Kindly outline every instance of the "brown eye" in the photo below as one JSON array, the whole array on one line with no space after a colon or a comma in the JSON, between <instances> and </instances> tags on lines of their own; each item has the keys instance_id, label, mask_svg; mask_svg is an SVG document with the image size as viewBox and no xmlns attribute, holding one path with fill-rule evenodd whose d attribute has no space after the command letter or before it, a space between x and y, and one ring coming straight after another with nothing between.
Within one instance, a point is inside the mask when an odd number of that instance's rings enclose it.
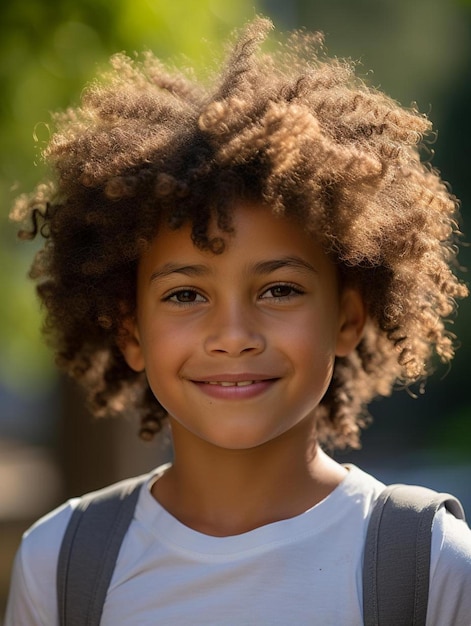
<instances>
[{"instance_id":1,"label":"brown eye","mask_svg":"<svg viewBox=\"0 0 471 626\"><path fill-rule=\"evenodd\" d=\"M190 289L181 289L170 294L166 299L168 301L183 304L189 304L197 302L203 302L204 298L197 291Z\"/></svg>"},{"instance_id":2,"label":"brown eye","mask_svg":"<svg viewBox=\"0 0 471 626\"><path fill-rule=\"evenodd\" d=\"M176 299L180 302L194 302L197 296L196 292L188 290L184 290L186 291L181 291L176 294L174 294Z\"/></svg>"},{"instance_id":3,"label":"brown eye","mask_svg":"<svg viewBox=\"0 0 471 626\"><path fill-rule=\"evenodd\" d=\"M271 292L272 296L276 298L280 298L289 296L293 293L293 289L291 286L287 285L278 285L274 287L273 287L268 291Z\"/></svg>"},{"instance_id":4,"label":"brown eye","mask_svg":"<svg viewBox=\"0 0 471 626\"><path fill-rule=\"evenodd\" d=\"M260 298L264 299L283 300L287 300L291 298L302 294L303 292L300 288L293 286L295 285L281 283L281 284L274 285L264 291Z\"/></svg>"}]
</instances>

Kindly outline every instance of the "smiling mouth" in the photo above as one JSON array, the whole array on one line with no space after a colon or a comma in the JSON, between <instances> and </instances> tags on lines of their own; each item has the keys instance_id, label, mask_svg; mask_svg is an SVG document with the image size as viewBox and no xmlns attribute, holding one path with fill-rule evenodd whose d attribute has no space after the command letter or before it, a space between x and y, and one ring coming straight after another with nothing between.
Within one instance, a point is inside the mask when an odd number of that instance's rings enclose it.
<instances>
[{"instance_id":1,"label":"smiling mouth","mask_svg":"<svg viewBox=\"0 0 471 626\"><path fill-rule=\"evenodd\" d=\"M228 401L232 400L239 401L254 398L268 391L279 378L277 377L262 376L247 372L245 375L237 374L220 374L221 378L218 381L218 376L209 376L204 379L191 381L205 394L211 398Z\"/></svg>"},{"instance_id":2,"label":"smiling mouth","mask_svg":"<svg viewBox=\"0 0 471 626\"><path fill-rule=\"evenodd\" d=\"M253 384L258 381L251 380L247 380L249 381L239 381L235 382L223 381L205 381L205 383L204 384L217 386L228 387L243 387L248 386Z\"/></svg>"}]
</instances>

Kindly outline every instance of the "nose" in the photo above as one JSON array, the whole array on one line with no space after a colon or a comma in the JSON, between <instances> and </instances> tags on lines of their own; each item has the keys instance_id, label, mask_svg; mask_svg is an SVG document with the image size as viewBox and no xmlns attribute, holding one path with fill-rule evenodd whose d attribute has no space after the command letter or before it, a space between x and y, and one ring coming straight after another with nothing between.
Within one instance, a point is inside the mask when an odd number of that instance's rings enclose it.
<instances>
[{"instance_id":1,"label":"nose","mask_svg":"<svg viewBox=\"0 0 471 626\"><path fill-rule=\"evenodd\" d=\"M208 320L207 332L205 342L205 351L210 354L222 354L232 357L237 357L243 354L257 354L263 351L266 345L266 340L258 322L256 312L251 310L250 304L245 306L238 302L232 302L216 307Z\"/></svg>"}]
</instances>

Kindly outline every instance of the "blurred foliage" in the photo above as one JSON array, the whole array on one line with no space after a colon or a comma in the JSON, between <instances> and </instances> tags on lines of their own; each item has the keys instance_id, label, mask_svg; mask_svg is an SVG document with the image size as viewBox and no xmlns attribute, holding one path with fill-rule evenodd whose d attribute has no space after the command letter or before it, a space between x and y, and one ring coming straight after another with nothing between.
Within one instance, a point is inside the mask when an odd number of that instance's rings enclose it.
<instances>
[{"instance_id":1,"label":"blurred foliage","mask_svg":"<svg viewBox=\"0 0 471 626\"><path fill-rule=\"evenodd\" d=\"M470 459L471 443L470 410L465 408L450 416L445 422L435 428L428 439L428 444L438 457L451 450L453 451L453 462L458 463L469 463Z\"/></svg>"},{"instance_id":2,"label":"blurred foliage","mask_svg":"<svg viewBox=\"0 0 471 626\"><path fill-rule=\"evenodd\" d=\"M39 335L40 320L32 286L25 278L36 244L18 244L7 216L14 197L19 193L30 191L44 173L39 151L48 137L50 112L78 101L81 90L113 52L152 49L160 56L187 58L198 70L217 64L223 37L259 12L270 16L280 30L302 27L325 32L327 49L331 55L348 56L360 61L359 72L368 75L368 80L408 106L415 100L421 110L428 113L439 132L433 149L438 153L433 161L462 202L465 234L471 240L471 190L468 169L468 146L471 135L470 117L471 105L471 0L272 0L178 0L170 3L162 0L29 0L5 0L0 5L0 84L3 92L0 102L0 279L2 287L0 310L0 385L23 389L43 386L52 376L51 358ZM455 326L462 345L449 376L442 371L428 383L426 395L418 401L400 393L392 402L373 404L374 413L381 414L384 439L392 440L397 430L407 431L411 445L426 446L442 442L461 454L468 446L471 430L471 410L467 388L471 341L471 303L463 304ZM465 249L461 261L471 267L471 251Z\"/></svg>"}]
</instances>

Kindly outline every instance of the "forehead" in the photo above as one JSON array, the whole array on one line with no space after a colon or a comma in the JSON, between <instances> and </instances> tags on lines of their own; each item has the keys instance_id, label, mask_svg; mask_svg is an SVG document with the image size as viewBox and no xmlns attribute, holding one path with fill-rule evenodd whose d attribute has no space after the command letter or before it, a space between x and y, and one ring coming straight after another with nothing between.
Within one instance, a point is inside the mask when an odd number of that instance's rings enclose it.
<instances>
[{"instance_id":1,"label":"forehead","mask_svg":"<svg viewBox=\"0 0 471 626\"><path fill-rule=\"evenodd\" d=\"M215 216L210 220L207 232L209 239L217 238L224 241L225 247L230 246L232 240L252 240L281 243L288 240L300 244L303 238L309 247L316 238L309 234L307 229L293 217L277 214L269 207L260 203L241 201L231 208L228 229L218 227L217 220ZM192 239L192 225L190 221L175 229L162 223L154 240L163 246L166 241ZM199 221L196 216L195 223Z\"/></svg>"},{"instance_id":2,"label":"forehead","mask_svg":"<svg viewBox=\"0 0 471 626\"><path fill-rule=\"evenodd\" d=\"M155 266L166 263L179 262L205 263L214 265L239 264L252 264L265 260L275 260L279 258L297 257L322 270L333 265L316 238L294 218L277 215L268 207L260 204L240 203L232 211L231 231L227 232L218 228L216 220L211 221L208 230L209 239L216 238L223 242L223 252L217 253L199 248L192 240L192 224L185 224L178 229L162 226L142 259L141 265L146 265L150 271L155 271Z\"/></svg>"}]
</instances>

